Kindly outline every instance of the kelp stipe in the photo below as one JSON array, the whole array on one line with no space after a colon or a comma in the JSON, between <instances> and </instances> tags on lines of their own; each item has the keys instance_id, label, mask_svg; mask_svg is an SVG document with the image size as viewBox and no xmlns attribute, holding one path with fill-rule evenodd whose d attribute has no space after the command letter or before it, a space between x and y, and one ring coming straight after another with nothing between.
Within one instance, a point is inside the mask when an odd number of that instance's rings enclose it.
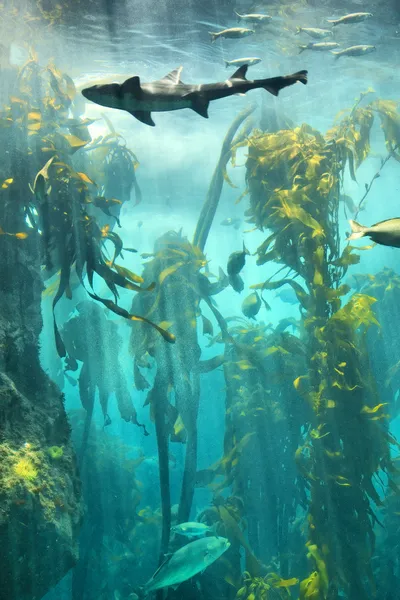
<instances>
[{"instance_id":1,"label":"kelp stipe","mask_svg":"<svg viewBox=\"0 0 400 600\"><path fill-rule=\"evenodd\" d=\"M372 309L375 299L365 294L353 294L345 305L342 299L351 289L341 282L350 265L360 261L353 247L340 248L338 221L340 193L346 166L355 180L357 167L367 158L370 150L369 136L376 111L380 114L389 149L392 153L398 115L386 108L382 118L382 103L376 101L363 108L359 107L360 98L350 113L324 136L307 125L273 134L254 133L248 143L247 177L250 196L249 218L259 229L272 231L258 250L258 265L274 260L287 267L299 281L286 278L279 281L269 281L253 287L268 290L287 284L293 287L301 307L307 375L299 373L293 382L294 388L312 409L305 439L296 452L297 462L308 487L308 556L313 573L300 584L300 598L307 598L312 591L313 597L335 599L342 595L366 599L376 589L371 564L374 543L373 527L377 519L373 508L383 503L373 483L381 470L390 478L389 444L393 441L386 428L371 418L377 401L364 341L367 329L378 324Z\"/></svg>"}]
</instances>

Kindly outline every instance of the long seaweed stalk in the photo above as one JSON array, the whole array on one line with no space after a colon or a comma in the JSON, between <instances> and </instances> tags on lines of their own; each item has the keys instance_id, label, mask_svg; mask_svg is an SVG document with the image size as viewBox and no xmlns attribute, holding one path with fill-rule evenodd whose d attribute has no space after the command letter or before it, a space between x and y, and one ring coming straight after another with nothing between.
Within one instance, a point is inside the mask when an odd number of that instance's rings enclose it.
<instances>
[{"instance_id":1,"label":"long seaweed stalk","mask_svg":"<svg viewBox=\"0 0 400 600\"><path fill-rule=\"evenodd\" d=\"M205 246L212 223L217 210L223 186L224 178L224 171L228 162L231 157L231 148L234 137L240 125L254 112L256 105L250 105L237 115L230 127L223 142L219 159L212 177L204 204L199 217L193 240L193 244L203 250Z\"/></svg>"}]
</instances>

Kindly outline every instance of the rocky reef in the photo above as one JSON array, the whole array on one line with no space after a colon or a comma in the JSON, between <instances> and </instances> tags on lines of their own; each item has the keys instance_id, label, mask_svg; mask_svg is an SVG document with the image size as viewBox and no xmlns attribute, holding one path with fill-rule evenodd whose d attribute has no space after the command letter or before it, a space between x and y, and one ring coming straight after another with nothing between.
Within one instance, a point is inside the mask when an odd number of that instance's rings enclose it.
<instances>
[{"instance_id":1,"label":"rocky reef","mask_svg":"<svg viewBox=\"0 0 400 600\"><path fill-rule=\"evenodd\" d=\"M0 600L28 600L39 599L61 579L77 560L79 528L83 512L80 493L80 484L75 456L70 441L70 432L61 392L42 370L39 359L39 336L42 326L41 303L42 282L40 274L40 251L38 239L34 234L23 240L3 234L0 239L0 399L0 568L2 583L0 587Z\"/></svg>"}]
</instances>

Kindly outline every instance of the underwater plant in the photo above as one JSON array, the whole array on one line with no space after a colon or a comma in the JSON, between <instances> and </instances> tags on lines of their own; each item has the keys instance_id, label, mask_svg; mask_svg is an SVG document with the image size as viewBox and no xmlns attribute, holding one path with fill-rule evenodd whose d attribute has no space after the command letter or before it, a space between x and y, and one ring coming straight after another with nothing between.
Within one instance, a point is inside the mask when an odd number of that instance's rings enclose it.
<instances>
[{"instance_id":1,"label":"underwater plant","mask_svg":"<svg viewBox=\"0 0 400 600\"><path fill-rule=\"evenodd\" d=\"M296 461L307 486L308 522L308 559L315 575L312 584L306 578L301 585L301 597L334 598L343 595L365 600L374 584L371 562L374 544L375 507L382 503L373 481L384 471L390 480L391 463L388 446L394 441L382 424L371 419L378 401L364 342L368 328L378 324L372 309L375 299L363 293L355 294L344 304L343 298L351 289L341 282L349 267L360 260L351 244L341 250L338 224L339 202L346 167L354 180L358 166L368 157L370 149L369 137L375 114L379 114L390 151L392 154L398 116L385 107L385 118L379 100L362 107L363 93L349 112L325 135L305 124L293 129L270 134L255 131L248 141L247 178L250 200L247 216L262 232L266 228L271 232L257 250L259 266L274 260L285 267L288 273L280 280L268 280L252 288L275 291L285 285L291 286L300 304L302 317L302 342L305 352L306 374L299 372L293 383L294 389L308 403L311 410L304 440L296 451ZM313 596L307 593L311 584Z\"/></svg>"},{"instance_id":2,"label":"underwater plant","mask_svg":"<svg viewBox=\"0 0 400 600\"><path fill-rule=\"evenodd\" d=\"M165 330L172 331L176 339L172 352L145 328L132 329L131 350L134 357L134 380L139 389L150 388L145 404L150 405L150 413L155 422L157 438L161 490L163 501L163 535L162 546L163 552L167 552L170 530L170 517L168 446L169 442L186 442L186 457L178 515L179 523L188 521L194 492L197 458L197 419L201 373L217 368L222 363L218 360L200 361L200 350L197 331L197 318L202 318L204 331L212 332L212 323L201 314L200 303L202 299L209 305L209 295L219 292L221 287L217 282L212 284L201 271L206 265L205 256L199 248L191 244L179 233L169 232L157 240L151 260L146 264L143 273L144 285L149 281L157 281L157 290L155 294L145 293L133 300L132 310L141 310L146 318L157 319ZM152 388L140 369L150 366L149 356L155 359L157 371Z\"/></svg>"},{"instance_id":3,"label":"underwater plant","mask_svg":"<svg viewBox=\"0 0 400 600\"><path fill-rule=\"evenodd\" d=\"M116 262L118 257L122 258L123 245L119 236L111 230L109 224L100 227L94 217L89 215L87 207L92 204L106 210L111 200L98 195L98 185L85 174L75 169L75 154L89 144L91 138L88 128L92 121L80 118L70 118L69 113L75 97L75 87L70 77L62 73L52 64L42 70L35 55L31 53L30 59L18 72L16 94L0 114L0 136L7 159L3 161L1 194L4 208L0 224L2 233L13 236L23 242L29 235L42 246L43 256L44 280L60 270L59 286L53 301L53 311L62 295L73 296L70 284L71 271L74 270L81 285L86 289L85 277L91 289L87 294L117 314L129 320L143 320L140 316L132 315L118 305L118 287L142 293L141 278ZM95 274L105 281L115 300L100 298L93 290ZM54 327L57 349L60 356L66 356L65 348L54 318ZM168 342L174 342L173 336L149 321ZM121 148L120 152L131 161L132 156L127 149ZM109 260L107 242L114 247L113 257ZM33 194L26 194L29 185ZM147 289L155 288L152 282Z\"/></svg>"}]
</instances>

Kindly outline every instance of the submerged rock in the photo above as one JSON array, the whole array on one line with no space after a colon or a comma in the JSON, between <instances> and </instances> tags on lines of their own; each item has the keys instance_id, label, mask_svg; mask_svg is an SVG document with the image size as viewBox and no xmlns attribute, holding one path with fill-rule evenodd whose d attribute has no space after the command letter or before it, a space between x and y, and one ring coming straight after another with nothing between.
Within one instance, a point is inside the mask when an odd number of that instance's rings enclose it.
<instances>
[{"instance_id":1,"label":"submerged rock","mask_svg":"<svg viewBox=\"0 0 400 600\"><path fill-rule=\"evenodd\" d=\"M28 600L39 599L64 576L77 560L77 542L82 513L80 485L74 453L70 441L70 430L63 403L63 397L56 385L49 379L40 366L38 338L42 327L40 262L37 242L33 235L22 243L14 238L3 236L0 240L1 261L0 266L0 398L0 567L1 576L0 600Z\"/></svg>"}]
</instances>

